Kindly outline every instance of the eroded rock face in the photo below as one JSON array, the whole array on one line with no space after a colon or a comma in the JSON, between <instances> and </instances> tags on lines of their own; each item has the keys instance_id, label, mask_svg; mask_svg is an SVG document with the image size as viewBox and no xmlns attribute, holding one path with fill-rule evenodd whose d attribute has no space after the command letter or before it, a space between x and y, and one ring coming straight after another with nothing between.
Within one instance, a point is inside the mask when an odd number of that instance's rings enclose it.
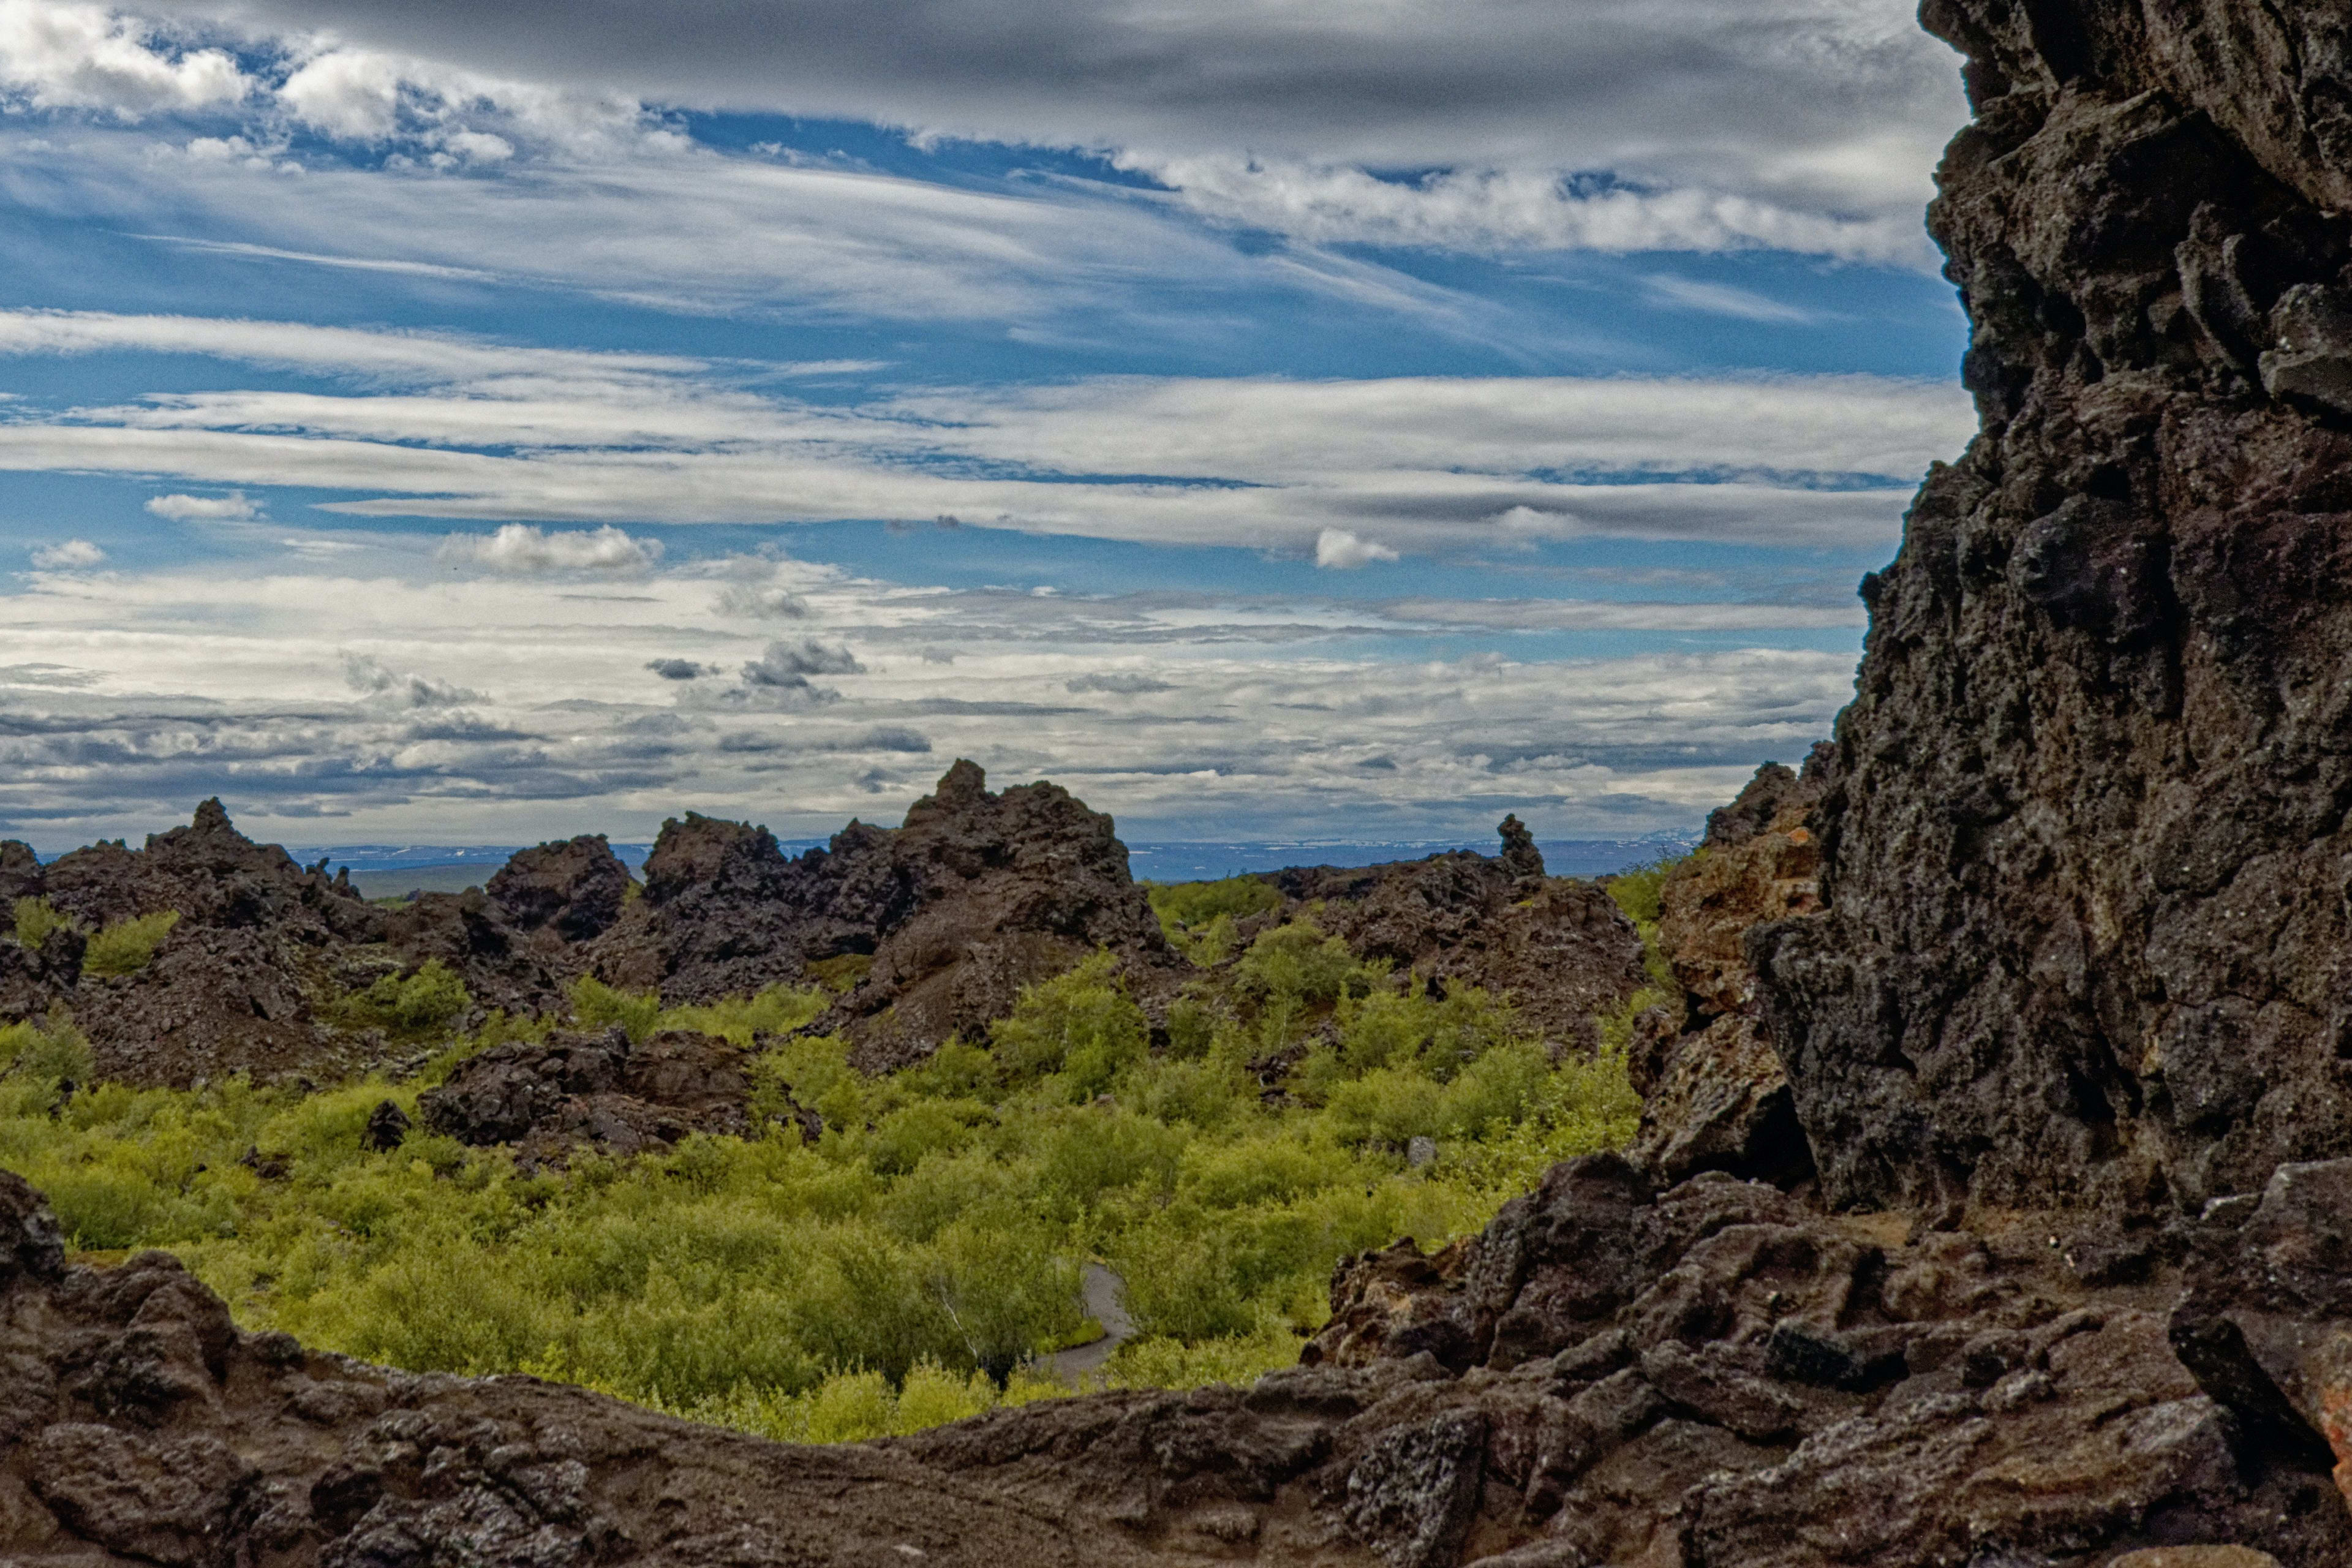
<instances>
[{"instance_id":1,"label":"eroded rock face","mask_svg":"<svg viewBox=\"0 0 2352 1568\"><path fill-rule=\"evenodd\" d=\"M2053 1236L2080 1216L2013 1215L1979 1230L1936 1231L1889 1217L1837 1217L1769 1186L1715 1173L1662 1191L1614 1155L1560 1165L1468 1247L1423 1261L1402 1247L1345 1265L1334 1289L1335 1316L1309 1355L1341 1368L1420 1359L1457 1373L1423 1409L1477 1409L1488 1423L1486 1503L1470 1538L1517 1562L1778 1565L2096 1563L2130 1547L2252 1543L2291 1564L2352 1562L2352 1518L2327 1469L2334 1457L2306 1426L2251 1420L2176 1355L2183 1274L2161 1260L2187 1244L2176 1237L2132 1279L2089 1286L2090 1240ZM2286 1248L2340 1289L2340 1217L2317 1229L2301 1216L2328 1214L2335 1174L2307 1178L2303 1200L2277 1202L2267 1257ZM2303 1364L2336 1364L2304 1342Z\"/></svg>"},{"instance_id":2,"label":"eroded rock face","mask_svg":"<svg viewBox=\"0 0 2352 1568\"><path fill-rule=\"evenodd\" d=\"M383 941L385 919L340 879L299 867L278 847L257 845L236 830L217 798L200 805L191 826L150 837L141 850L115 842L93 845L40 867L21 845L0 846L0 889L9 898L44 898L79 929L56 931L33 952L9 942L0 953L0 1007L9 1017L36 1016L62 1002L89 1038L100 1077L179 1087L239 1071L267 1079L305 1070L330 1073L367 1065L366 1051L339 1050L319 1022L316 1000L337 988L330 973L335 955L352 946ZM134 974L108 977L84 971L87 934L123 921L170 910L181 917L149 964Z\"/></svg>"},{"instance_id":3,"label":"eroded rock face","mask_svg":"<svg viewBox=\"0 0 2352 1568\"><path fill-rule=\"evenodd\" d=\"M2340 5L2226 0L2193 5L1929 0L1924 20L1964 52L1977 119L1950 146L1930 220L1975 325L1965 373L1984 426L1963 459L1929 476L1894 565L1864 584L1874 619L1855 701L1839 722L1839 775L1819 811L1828 915L1765 929L1753 948L1770 1024L1831 1195L1841 1203L2084 1200L2187 1206L2262 1186L2276 1164L2352 1151L2352 1079L2345 1074L2352 920L2343 898L2352 713L2352 439L2343 372L2352 362L2346 208L2352 200L2352 83Z\"/></svg>"}]
</instances>

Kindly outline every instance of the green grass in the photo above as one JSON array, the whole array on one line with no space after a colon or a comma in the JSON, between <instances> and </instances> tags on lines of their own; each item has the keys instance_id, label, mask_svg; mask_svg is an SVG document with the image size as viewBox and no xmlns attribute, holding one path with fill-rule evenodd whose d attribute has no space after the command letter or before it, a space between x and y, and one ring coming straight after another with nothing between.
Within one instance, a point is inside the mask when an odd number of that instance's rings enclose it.
<instances>
[{"instance_id":1,"label":"green grass","mask_svg":"<svg viewBox=\"0 0 2352 1568\"><path fill-rule=\"evenodd\" d=\"M418 1131L390 1153L361 1146L369 1110L387 1097L413 1114L416 1093L469 1052L548 1026L495 1016L473 1035L451 1035L451 994L432 965L362 992L371 1017L441 1019L443 1054L409 1082L359 1081L305 1096L233 1081L191 1094L105 1085L61 1093L88 1070L63 1016L0 1032L0 1163L45 1188L76 1248L170 1247L228 1300L241 1323L398 1366L470 1373L530 1370L769 1436L829 1440L912 1429L1049 1392L1023 1364L1078 1334L1081 1265L1099 1258L1122 1275L1138 1331L1105 1369L1112 1385L1163 1387L1244 1379L1289 1361L1326 1316L1328 1274L1339 1258L1408 1236L1430 1247L1475 1230L1555 1160L1625 1142L1639 1112L1617 1056L1553 1064L1498 999L1465 986L1438 1000L1299 922L1264 932L1230 969L1195 981L1159 1046L1104 955L1031 989L983 1042L950 1044L919 1067L876 1079L851 1068L843 1039L790 1033L815 1017L830 994L781 989L703 1008L669 1009L591 982L572 994L576 1021L706 1028L756 1046L753 1139L693 1137L667 1154L623 1163L583 1154L562 1173L521 1174L506 1149L473 1150ZM813 1145L782 1112L787 1096L825 1120ZM1403 1144L1423 1132L1440 1139L1435 1165L1409 1170ZM266 1182L239 1159L250 1149L284 1163L284 1177Z\"/></svg>"}]
</instances>

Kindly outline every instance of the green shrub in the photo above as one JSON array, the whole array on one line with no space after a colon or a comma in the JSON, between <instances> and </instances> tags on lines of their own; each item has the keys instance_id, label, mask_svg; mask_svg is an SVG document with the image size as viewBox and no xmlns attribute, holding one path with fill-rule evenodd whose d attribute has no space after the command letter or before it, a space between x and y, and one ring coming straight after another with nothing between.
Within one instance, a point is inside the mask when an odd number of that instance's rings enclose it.
<instances>
[{"instance_id":1,"label":"green shrub","mask_svg":"<svg viewBox=\"0 0 2352 1568\"><path fill-rule=\"evenodd\" d=\"M791 1438L878 1436L1044 1394L1024 1359L1067 1343L1079 1327L1078 1268L1091 1255L1121 1272L1142 1335L1113 1356L1108 1380L1132 1385L1242 1380L1295 1357L1299 1336L1320 1323L1335 1260L1404 1234L1431 1247L1477 1228L1554 1160L1623 1142L1639 1112L1617 1051L1552 1064L1499 1003L1464 987L1438 1002L1416 983L1335 955L1313 927L1290 927L1252 963L1197 976L1183 1026L1155 1056L1139 1011L1102 955L1031 990L987 1048L951 1041L919 1068L871 1079L849 1066L846 1041L771 1029L808 1005L789 990L651 1016L750 1032L755 1137L691 1137L667 1154L621 1161L581 1152L561 1171L522 1175L509 1149L472 1149L417 1132L390 1153L364 1147L368 1115L385 1098L413 1113L422 1081L361 1080L307 1094L231 1080L192 1094L103 1084L59 1098L79 1039L65 1015L0 1029L0 1164L47 1189L79 1248L173 1247L251 1329L283 1328L317 1345L420 1369L531 1370L700 1418ZM1265 1036L1269 1010L1327 1033L1316 1093L1270 1097L1243 1066ZM436 1040L440 1062L549 1025L493 1016L470 1036ZM390 1021L415 984L425 995L453 976L429 967L353 999ZM804 1144L798 1121L769 1122L786 1099L824 1117L823 1138ZM1440 1139L1436 1165L1407 1171L1398 1145L1420 1131ZM640 1009L651 1001L609 989L585 1005Z\"/></svg>"},{"instance_id":2,"label":"green shrub","mask_svg":"<svg viewBox=\"0 0 2352 1568\"><path fill-rule=\"evenodd\" d=\"M808 1025L824 1010L830 997L817 987L797 988L778 984L746 998L726 998L709 1005L683 1006L659 1012L656 1024L659 1028L693 1030L724 1038L740 1047L750 1047L759 1037L789 1033ZM608 1021L630 1023L636 1015L632 1011ZM642 1005L642 998L633 998L622 1006L631 1010ZM576 991L573 999L575 1016L582 1005Z\"/></svg>"},{"instance_id":3,"label":"green shrub","mask_svg":"<svg viewBox=\"0 0 2352 1568\"><path fill-rule=\"evenodd\" d=\"M1058 977L1025 987L1012 1015L991 1025L991 1042L1002 1068L1014 1080L1060 1075L1066 1098L1087 1100L1105 1091L1120 1069L1141 1059L1148 1051L1148 1026L1143 1014L1113 975L1118 960L1108 952L1097 952Z\"/></svg>"},{"instance_id":4,"label":"green shrub","mask_svg":"<svg viewBox=\"0 0 2352 1568\"><path fill-rule=\"evenodd\" d=\"M398 1037L415 1038L438 1032L463 1016L471 1008L471 999L460 977L436 958L404 977L396 973L381 976L367 988L344 997L331 1013L346 1026L381 1028Z\"/></svg>"},{"instance_id":5,"label":"green shrub","mask_svg":"<svg viewBox=\"0 0 2352 1568\"><path fill-rule=\"evenodd\" d=\"M1186 1342L1213 1340L1244 1332L1255 1325L1258 1318L1234 1275L1234 1238L1221 1230L1200 1225L1198 1211L1172 1211L1127 1236L1111 1252L1110 1265L1125 1282L1124 1304L1139 1334Z\"/></svg>"},{"instance_id":6,"label":"green shrub","mask_svg":"<svg viewBox=\"0 0 2352 1568\"><path fill-rule=\"evenodd\" d=\"M73 922L46 899L26 897L15 900L13 910L15 936L19 945L29 951L38 951L53 932L61 929L71 929Z\"/></svg>"},{"instance_id":7,"label":"green shrub","mask_svg":"<svg viewBox=\"0 0 2352 1568\"><path fill-rule=\"evenodd\" d=\"M113 923L89 938L82 964L85 974L111 977L131 974L144 968L181 918L177 910L167 910Z\"/></svg>"},{"instance_id":8,"label":"green shrub","mask_svg":"<svg viewBox=\"0 0 2352 1568\"><path fill-rule=\"evenodd\" d=\"M1282 902L1280 892L1269 882L1256 877L1244 876L1212 881L1169 884L1147 884L1150 903L1168 941L1197 965L1214 966L1230 953L1236 920L1278 909Z\"/></svg>"},{"instance_id":9,"label":"green shrub","mask_svg":"<svg viewBox=\"0 0 2352 1568\"><path fill-rule=\"evenodd\" d=\"M1353 982L1363 984L1365 969L1341 939L1326 937L1311 920L1301 919L1260 933L1236 965L1238 987L1247 995L1300 1003L1336 1000Z\"/></svg>"},{"instance_id":10,"label":"green shrub","mask_svg":"<svg viewBox=\"0 0 2352 1568\"><path fill-rule=\"evenodd\" d=\"M1672 992L1677 990L1661 945L1658 923L1662 915L1664 885L1675 872L1706 854L1703 847L1681 857L1666 857L1610 879L1605 885L1609 894L1633 924L1643 943L1645 966L1655 987Z\"/></svg>"},{"instance_id":11,"label":"green shrub","mask_svg":"<svg viewBox=\"0 0 2352 1568\"><path fill-rule=\"evenodd\" d=\"M27 1020L0 1027L0 1077L16 1077L26 1082L54 1087L64 1083L87 1084L94 1070L94 1060L87 1040L62 1004L55 1004L41 1021Z\"/></svg>"},{"instance_id":12,"label":"green shrub","mask_svg":"<svg viewBox=\"0 0 2352 1568\"><path fill-rule=\"evenodd\" d=\"M658 992L631 993L614 988L592 975L583 974L572 983L568 993L573 1024L583 1030L621 1026L634 1044L649 1037L660 1020L662 1011Z\"/></svg>"}]
</instances>

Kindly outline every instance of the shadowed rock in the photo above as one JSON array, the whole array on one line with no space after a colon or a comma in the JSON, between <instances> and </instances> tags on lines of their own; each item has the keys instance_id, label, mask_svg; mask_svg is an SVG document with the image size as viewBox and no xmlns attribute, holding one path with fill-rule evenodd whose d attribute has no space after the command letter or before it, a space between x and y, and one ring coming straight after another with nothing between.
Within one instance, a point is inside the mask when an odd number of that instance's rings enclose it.
<instances>
[{"instance_id":1,"label":"shadowed rock","mask_svg":"<svg viewBox=\"0 0 2352 1568\"><path fill-rule=\"evenodd\" d=\"M1465 850L1362 868L1293 867L1263 876L1285 898L1281 910L1242 925L1245 936L1278 921L1311 917L1324 932L1342 938L1358 954L1441 983L1475 984L1510 996L1523 1025L1558 1047L1588 1050L1599 1043L1594 1016L1612 1012L1643 983L1641 942L1633 928L1599 883L1546 877L1533 837L1514 816L1499 826L1504 852L1493 858Z\"/></svg>"}]
</instances>

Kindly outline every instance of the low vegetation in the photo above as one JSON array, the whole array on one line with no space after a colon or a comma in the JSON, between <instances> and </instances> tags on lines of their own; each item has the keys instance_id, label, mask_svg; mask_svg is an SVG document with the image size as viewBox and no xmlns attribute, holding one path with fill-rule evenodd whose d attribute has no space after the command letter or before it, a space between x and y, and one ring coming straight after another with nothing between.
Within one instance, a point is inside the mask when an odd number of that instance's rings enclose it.
<instances>
[{"instance_id":1,"label":"low vegetation","mask_svg":"<svg viewBox=\"0 0 2352 1568\"><path fill-rule=\"evenodd\" d=\"M346 1019L440 1046L431 1068L402 1084L368 1079L307 1095L233 1081L192 1093L85 1086L89 1054L63 1015L0 1030L0 1163L47 1190L75 1247L90 1253L168 1247L229 1300L241 1321L394 1365L468 1373L527 1370L774 1436L824 1441L905 1430L1059 1391L1031 1358L1083 1335L1077 1277L1090 1257L1119 1273L1139 1333L1108 1363L1112 1384L1176 1386L1246 1377L1288 1361L1324 1318L1334 1261L1406 1235L1430 1247L1475 1230L1554 1160L1624 1142L1639 1111L1616 1054L1557 1061L1518 1028L1506 1001L1465 985L1437 995L1297 921L1261 931L1231 963L1202 972L1157 1037L1104 954L1030 990L984 1041L950 1043L919 1067L876 1079L851 1068L843 1040L799 1034L829 999L822 985L684 1009L585 980L571 994L574 1024L704 1030L756 1048L753 1139L692 1137L667 1154L622 1163L583 1152L562 1173L520 1171L509 1150L467 1148L418 1128L390 1153L362 1147L370 1110L387 1097L414 1116L417 1093L476 1048L547 1026L493 1016L471 1034L452 1033L471 1006L455 975L433 963L346 999ZM1253 879L1153 890L1162 919L1198 952L1209 931L1270 908ZM1433 1164L1407 1164L1416 1137L1437 1140ZM804 1142L799 1108L822 1116L823 1135Z\"/></svg>"},{"instance_id":2,"label":"low vegetation","mask_svg":"<svg viewBox=\"0 0 2352 1568\"><path fill-rule=\"evenodd\" d=\"M17 898L13 904L13 933L17 943L29 952L38 952L55 931L71 928L71 921L44 898Z\"/></svg>"},{"instance_id":3,"label":"low vegetation","mask_svg":"<svg viewBox=\"0 0 2352 1568\"><path fill-rule=\"evenodd\" d=\"M166 910L120 921L103 928L88 941L82 968L85 974L110 977L127 976L144 968L181 918L176 910Z\"/></svg>"}]
</instances>

